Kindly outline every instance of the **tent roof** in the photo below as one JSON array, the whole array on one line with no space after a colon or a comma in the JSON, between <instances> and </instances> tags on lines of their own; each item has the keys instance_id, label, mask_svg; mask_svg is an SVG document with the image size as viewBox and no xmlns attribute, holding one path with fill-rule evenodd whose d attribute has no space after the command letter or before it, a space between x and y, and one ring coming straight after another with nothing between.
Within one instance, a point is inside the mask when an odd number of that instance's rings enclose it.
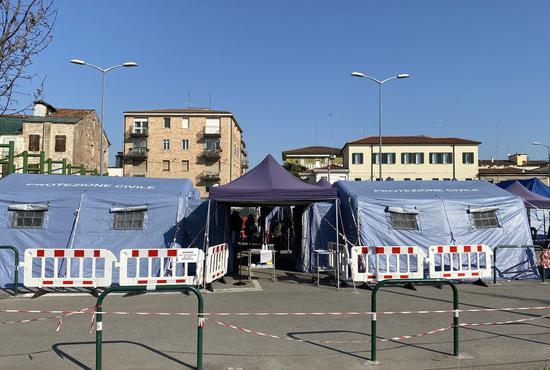
<instances>
[{"instance_id":1,"label":"tent roof","mask_svg":"<svg viewBox=\"0 0 550 370\"><path fill-rule=\"evenodd\" d=\"M540 179L536 178L532 178L532 179L523 180L519 181L528 189L537 194L550 198L550 187L549 187L543 183Z\"/></svg>"},{"instance_id":2,"label":"tent roof","mask_svg":"<svg viewBox=\"0 0 550 370\"><path fill-rule=\"evenodd\" d=\"M244 175L225 185L210 188L210 199L216 201L237 204L265 204L280 205L306 203L332 199L336 199L336 190L333 188L326 188L315 185L307 184L295 177L287 171L269 154L262 162Z\"/></svg>"},{"instance_id":3,"label":"tent roof","mask_svg":"<svg viewBox=\"0 0 550 370\"><path fill-rule=\"evenodd\" d=\"M522 198L525 202L528 208L550 208L550 199L543 196L535 193L531 191L523 185L518 181L514 181L506 185L500 186L504 189Z\"/></svg>"},{"instance_id":4,"label":"tent roof","mask_svg":"<svg viewBox=\"0 0 550 370\"><path fill-rule=\"evenodd\" d=\"M0 193L5 194L16 193L20 194L22 188L26 188L34 194L43 193L62 192L65 194L72 195L76 193L89 192L116 194L124 195L124 194L158 196L164 194L172 194L176 195L180 194L190 197L194 195L193 186L191 180L185 179L166 179L126 177L59 175L19 174L11 174L0 181Z\"/></svg>"},{"instance_id":5,"label":"tent roof","mask_svg":"<svg viewBox=\"0 0 550 370\"><path fill-rule=\"evenodd\" d=\"M332 187L331 183L327 180L323 178L322 178L317 182L316 181L315 185L323 187L328 188Z\"/></svg>"},{"instance_id":6,"label":"tent roof","mask_svg":"<svg viewBox=\"0 0 550 370\"><path fill-rule=\"evenodd\" d=\"M513 196L508 192L496 186L485 181L381 181L368 182L342 181L334 183L341 193L354 197L361 197L381 199L408 199L412 200L427 199L444 199L455 200L499 198L509 198Z\"/></svg>"}]
</instances>

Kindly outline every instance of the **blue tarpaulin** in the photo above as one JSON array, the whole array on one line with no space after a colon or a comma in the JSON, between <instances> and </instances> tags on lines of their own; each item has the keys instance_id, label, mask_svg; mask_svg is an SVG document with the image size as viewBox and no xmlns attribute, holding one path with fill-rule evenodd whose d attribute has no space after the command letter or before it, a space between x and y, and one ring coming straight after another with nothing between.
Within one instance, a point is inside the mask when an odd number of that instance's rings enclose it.
<instances>
[{"instance_id":1,"label":"blue tarpaulin","mask_svg":"<svg viewBox=\"0 0 550 370\"><path fill-rule=\"evenodd\" d=\"M485 244L493 248L499 245L532 245L526 209L522 199L487 182L481 181L407 181L361 182L338 181L334 186L338 189L346 237L352 244L366 246L417 245L427 251L428 246L434 245L465 244ZM498 271L500 278L510 279L519 278L538 278L535 255L531 249L504 249L499 252ZM388 210L392 209L408 210L416 215L418 230L405 230L392 227ZM495 210L498 221L498 227L488 228L476 228L470 210L487 209ZM315 205L318 209L318 213L330 218L330 213L326 214L326 207ZM316 227L326 227L321 220Z\"/></svg>"},{"instance_id":2,"label":"blue tarpaulin","mask_svg":"<svg viewBox=\"0 0 550 370\"><path fill-rule=\"evenodd\" d=\"M160 179L129 177L114 177L12 174L0 181L0 245L14 245L23 257L25 248L102 248L111 250L117 258L121 249L130 248L162 248L170 246L174 241L184 247L202 245L204 229L200 230L200 224L204 225L206 217L205 208L197 197L197 193L188 179ZM47 207L42 227L37 228L15 228L13 222L14 208L37 204ZM122 230L114 229L114 209L131 209L128 207L146 208L142 230ZM13 281L13 257L6 251L0 251L0 287L5 287ZM184 222L188 217L193 221Z\"/></svg>"}]
</instances>

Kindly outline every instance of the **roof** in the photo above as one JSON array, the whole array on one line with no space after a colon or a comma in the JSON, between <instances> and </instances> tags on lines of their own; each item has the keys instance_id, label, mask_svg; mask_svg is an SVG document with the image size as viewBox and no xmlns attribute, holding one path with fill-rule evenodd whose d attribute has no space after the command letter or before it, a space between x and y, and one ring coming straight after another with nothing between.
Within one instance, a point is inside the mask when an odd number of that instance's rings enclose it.
<instances>
[{"instance_id":1,"label":"roof","mask_svg":"<svg viewBox=\"0 0 550 370\"><path fill-rule=\"evenodd\" d=\"M478 145L482 142L472 140L459 138L449 137L432 137L421 135L414 136L383 136L382 139L383 144L455 144L463 144ZM346 145L351 144L357 145L366 144L379 144L379 136L370 136L358 140L346 143Z\"/></svg>"},{"instance_id":2,"label":"roof","mask_svg":"<svg viewBox=\"0 0 550 370\"><path fill-rule=\"evenodd\" d=\"M279 205L311 203L317 201L336 199L336 190L332 188L325 188L314 185L304 183L284 169L270 154L262 162L242 176L231 182L225 185L210 188L210 199L213 200L233 204L250 204L259 205L264 204L275 205Z\"/></svg>"},{"instance_id":3,"label":"roof","mask_svg":"<svg viewBox=\"0 0 550 370\"><path fill-rule=\"evenodd\" d=\"M288 155L323 155L340 154L341 148L330 147L324 146L310 146L308 147L300 148L287 150L282 152L283 158Z\"/></svg>"},{"instance_id":4,"label":"roof","mask_svg":"<svg viewBox=\"0 0 550 370\"><path fill-rule=\"evenodd\" d=\"M493 168L479 168L479 175L497 175L501 174L508 175L519 175L530 176L540 174L545 175L543 174L548 174L548 166L543 167L532 169L528 169L515 167Z\"/></svg>"},{"instance_id":5,"label":"roof","mask_svg":"<svg viewBox=\"0 0 550 370\"><path fill-rule=\"evenodd\" d=\"M13 135L22 134L23 130L23 120L18 117L0 116L0 135Z\"/></svg>"},{"instance_id":6,"label":"roof","mask_svg":"<svg viewBox=\"0 0 550 370\"><path fill-rule=\"evenodd\" d=\"M94 110L92 109L77 109L63 108L59 108L54 111L50 112L47 117L83 117L89 114L94 112Z\"/></svg>"},{"instance_id":7,"label":"roof","mask_svg":"<svg viewBox=\"0 0 550 370\"><path fill-rule=\"evenodd\" d=\"M182 114L195 114L199 113L220 114L224 114L233 115L233 113L228 111L219 110L215 110L208 108L192 107L194 108L168 108L160 109L138 110L134 110L124 111L124 114L135 114L133 113L143 114L156 113L161 114L165 113L167 114L171 113Z\"/></svg>"},{"instance_id":8,"label":"roof","mask_svg":"<svg viewBox=\"0 0 550 370\"><path fill-rule=\"evenodd\" d=\"M543 196L533 192L520 183L520 182L516 180L511 182L503 182L496 185L522 198L525 202L528 208L550 208L550 198Z\"/></svg>"}]
</instances>

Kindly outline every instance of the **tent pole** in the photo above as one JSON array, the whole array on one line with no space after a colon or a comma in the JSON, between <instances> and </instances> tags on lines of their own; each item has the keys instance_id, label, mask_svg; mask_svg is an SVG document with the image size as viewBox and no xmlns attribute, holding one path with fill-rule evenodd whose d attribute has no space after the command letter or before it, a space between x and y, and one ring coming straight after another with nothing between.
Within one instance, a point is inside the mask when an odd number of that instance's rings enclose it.
<instances>
[{"instance_id":1,"label":"tent pole","mask_svg":"<svg viewBox=\"0 0 550 370\"><path fill-rule=\"evenodd\" d=\"M209 245L209 237L210 221L211 205L211 201L209 198L208 204L206 221L205 230L204 240L203 244L203 248L205 255L205 265L206 267L206 261L207 255L206 255ZM207 272L205 267L203 273L203 286L206 286L206 278Z\"/></svg>"},{"instance_id":2,"label":"tent pole","mask_svg":"<svg viewBox=\"0 0 550 370\"><path fill-rule=\"evenodd\" d=\"M339 237L339 225L338 218L339 214L338 207L338 200L336 197L335 201L335 205L336 209L335 208L336 222L335 220L336 228L336 246L337 256L336 260L337 274L337 290L341 289L340 288L340 258Z\"/></svg>"}]
</instances>

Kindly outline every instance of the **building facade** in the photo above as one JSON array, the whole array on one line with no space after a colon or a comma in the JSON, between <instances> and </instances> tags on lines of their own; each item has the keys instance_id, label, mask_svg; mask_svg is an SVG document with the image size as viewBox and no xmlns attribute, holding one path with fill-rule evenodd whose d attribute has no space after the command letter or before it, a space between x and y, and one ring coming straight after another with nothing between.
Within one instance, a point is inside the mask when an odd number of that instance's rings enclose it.
<instances>
[{"instance_id":1,"label":"building facade","mask_svg":"<svg viewBox=\"0 0 550 370\"><path fill-rule=\"evenodd\" d=\"M211 186L228 183L243 174L248 166L246 148L243 138L243 132L232 112L198 108L182 109L142 110L124 112L124 176L137 176L161 178L187 178L192 180L194 184L201 192L201 196L206 197Z\"/></svg>"},{"instance_id":2,"label":"building facade","mask_svg":"<svg viewBox=\"0 0 550 370\"><path fill-rule=\"evenodd\" d=\"M338 181L349 181L349 170L340 166L335 165L331 165L330 168L327 166L319 168L315 168L303 171L299 173L300 177L304 182L314 184L323 179L327 181L332 184Z\"/></svg>"},{"instance_id":3,"label":"building facade","mask_svg":"<svg viewBox=\"0 0 550 370\"><path fill-rule=\"evenodd\" d=\"M44 157L56 161L65 161L74 166L84 165L86 169L99 171L100 153L100 138L103 134L103 162L107 164L110 144L105 132L102 133L98 117L94 109L76 109L56 108L43 101L35 101L33 115L8 115L0 117L0 140L1 144L7 144L12 140L15 144L15 153L19 154L26 150L30 154L37 154L44 151ZM18 156L15 161L15 168L23 168L23 159ZM40 158L29 158L29 167L37 166ZM2 168L2 173L7 174L7 168ZM55 164L53 168L59 168L60 164ZM7 150L2 149L4 158Z\"/></svg>"},{"instance_id":4,"label":"building facade","mask_svg":"<svg viewBox=\"0 0 550 370\"><path fill-rule=\"evenodd\" d=\"M538 178L547 185L550 186L550 171L548 160L529 160L527 154L523 153L510 154L506 160L491 159L487 160L479 160L479 168L478 179L485 180L495 184L501 181L520 179Z\"/></svg>"},{"instance_id":5,"label":"building facade","mask_svg":"<svg viewBox=\"0 0 550 370\"><path fill-rule=\"evenodd\" d=\"M330 164L342 167L343 159L340 148L321 146L311 146L302 148L287 150L282 152L282 161L299 165L309 169L320 168L328 166Z\"/></svg>"},{"instance_id":6,"label":"building facade","mask_svg":"<svg viewBox=\"0 0 550 370\"><path fill-rule=\"evenodd\" d=\"M477 178L478 172L478 147L480 142L466 139L419 136L384 136L382 140L382 179L405 180L472 180ZM373 181L379 179L379 136L373 136L346 143L342 149L344 165L349 171L349 179L357 181Z\"/></svg>"}]
</instances>

